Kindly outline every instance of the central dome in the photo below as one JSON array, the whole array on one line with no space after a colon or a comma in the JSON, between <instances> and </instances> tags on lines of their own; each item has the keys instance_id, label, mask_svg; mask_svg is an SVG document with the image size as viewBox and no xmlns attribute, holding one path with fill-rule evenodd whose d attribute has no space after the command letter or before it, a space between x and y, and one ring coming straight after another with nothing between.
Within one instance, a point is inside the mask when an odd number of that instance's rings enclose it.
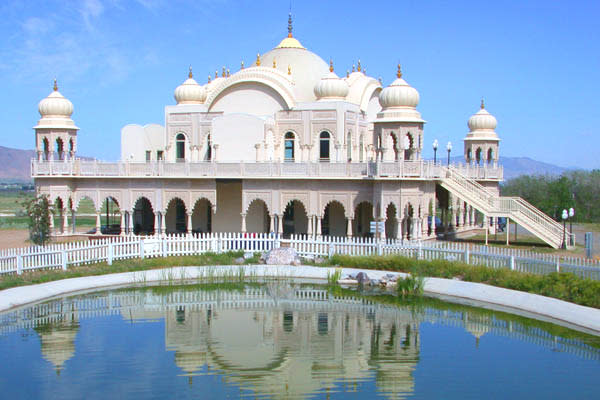
<instances>
[{"instance_id":1,"label":"central dome","mask_svg":"<svg viewBox=\"0 0 600 400\"><path fill-rule=\"evenodd\" d=\"M303 47L285 47L281 44L287 43L291 40L300 44L296 39L288 37L284 39L280 45L260 57L261 67L273 67L285 74L289 73L294 85L294 90L297 102L310 102L317 101L313 89L320 79L329 73L329 66L321 57Z\"/></svg>"}]
</instances>

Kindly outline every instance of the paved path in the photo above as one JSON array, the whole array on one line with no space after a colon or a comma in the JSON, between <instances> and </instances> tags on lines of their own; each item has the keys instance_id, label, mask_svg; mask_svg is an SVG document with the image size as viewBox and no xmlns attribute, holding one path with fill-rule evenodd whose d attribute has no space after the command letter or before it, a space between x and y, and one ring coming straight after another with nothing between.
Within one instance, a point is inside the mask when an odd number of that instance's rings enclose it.
<instances>
[{"instance_id":1,"label":"paved path","mask_svg":"<svg viewBox=\"0 0 600 400\"><path fill-rule=\"evenodd\" d=\"M35 285L13 288L0 291L0 312L6 310L51 298L77 292L117 286L125 286L153 282L167 281L169 277L173 280L198 279L208 275L213 276L237 274L240 268L244 268L246 276L263 276L289 278L327 279L328 274L335 272L335 268L327 268L307 266L289 266L285 265L275 266L258 265L242 266L230 266L198 267L180 267L165 269L75 278ZM538 295L490 286L483 284L436 278L426 278L425 291L430 293L481 302L546 317L573 328L600 335L600 310ZM342 277L364 271L373 279L378 279L391 272L387 271L366 270L343 268ZM402 277L407 275L402 273L394 273Z\"/></svg>"}]
</instances>

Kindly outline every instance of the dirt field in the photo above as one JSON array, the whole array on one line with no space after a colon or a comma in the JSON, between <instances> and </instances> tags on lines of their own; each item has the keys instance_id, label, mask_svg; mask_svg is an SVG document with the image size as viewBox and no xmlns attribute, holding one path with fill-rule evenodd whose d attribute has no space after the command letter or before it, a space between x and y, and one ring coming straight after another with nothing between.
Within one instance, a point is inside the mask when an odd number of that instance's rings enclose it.
<instances>
[{"instance_id":1,"label":"dirt field","mask_svg":"<svg viewBox=\"0 0 600 400\"><path fill-rule=\"evenodd\" d=\"M24 229L0 229L0 249L17 248L24 247L28 247L31 245L28 241L28 230ZM53 238L53 243L61 243L77 241L87 240L87 237L83 236L70 236L72 237L60 238Z\"/></svg>"}]
</instances>

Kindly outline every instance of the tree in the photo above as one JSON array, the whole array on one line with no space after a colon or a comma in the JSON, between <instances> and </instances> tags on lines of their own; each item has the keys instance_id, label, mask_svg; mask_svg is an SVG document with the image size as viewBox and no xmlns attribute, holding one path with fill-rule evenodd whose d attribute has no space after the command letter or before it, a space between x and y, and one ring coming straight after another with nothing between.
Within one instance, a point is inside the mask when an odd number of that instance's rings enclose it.
<instances>
[{"instance_id":1,"label":"tree","mask_svg":"<svg viewBox=\"0 0 600 400\"><path fill-rule=\"evenodd\" d=\"M47 195L37 195L36 197L23 201L22 205L25 209L29 218L28 222L29 232L29 238L31 242L37 245L46 245L50 240L50 228L51 208Z\"/></svg>"}]
</instances>

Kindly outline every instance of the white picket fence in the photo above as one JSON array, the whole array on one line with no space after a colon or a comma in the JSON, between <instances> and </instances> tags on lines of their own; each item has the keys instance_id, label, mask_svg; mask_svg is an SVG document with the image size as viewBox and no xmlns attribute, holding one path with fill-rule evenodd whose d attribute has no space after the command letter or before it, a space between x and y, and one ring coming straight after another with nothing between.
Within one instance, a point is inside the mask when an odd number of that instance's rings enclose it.
<instances>
[{"instance_id":1,"label":"white picket fence","mask_svg":"<svg viewBox=\"0 0 600 400\"><path fill-rule=\"evenodd\" d=\"M460 261L473 265L483 265L493 268L502 268L538 274L545 274L553 272L570 272L582 277L600 281L600 262L576 257L562 257L506 248L482 246L461 243L443 242L414 242L390 239L384 241L371 238L321 237L302 235L293 235L286 239L277 234L259 233L204 233L191 235L127 236L94 239L87 241L17 249L0 250L0 274L20 274L24 271L47 269L66 269L70 266L103 262L112 265L113 261L125 259L193 255L209 252L219 253L240 250L251 252L263 252L281 246L293 247L301 257L325 257L337 254L362 256L395 254L416 259L427 260L443 259L453 261Z\"/></svg>"}]
</instances>

